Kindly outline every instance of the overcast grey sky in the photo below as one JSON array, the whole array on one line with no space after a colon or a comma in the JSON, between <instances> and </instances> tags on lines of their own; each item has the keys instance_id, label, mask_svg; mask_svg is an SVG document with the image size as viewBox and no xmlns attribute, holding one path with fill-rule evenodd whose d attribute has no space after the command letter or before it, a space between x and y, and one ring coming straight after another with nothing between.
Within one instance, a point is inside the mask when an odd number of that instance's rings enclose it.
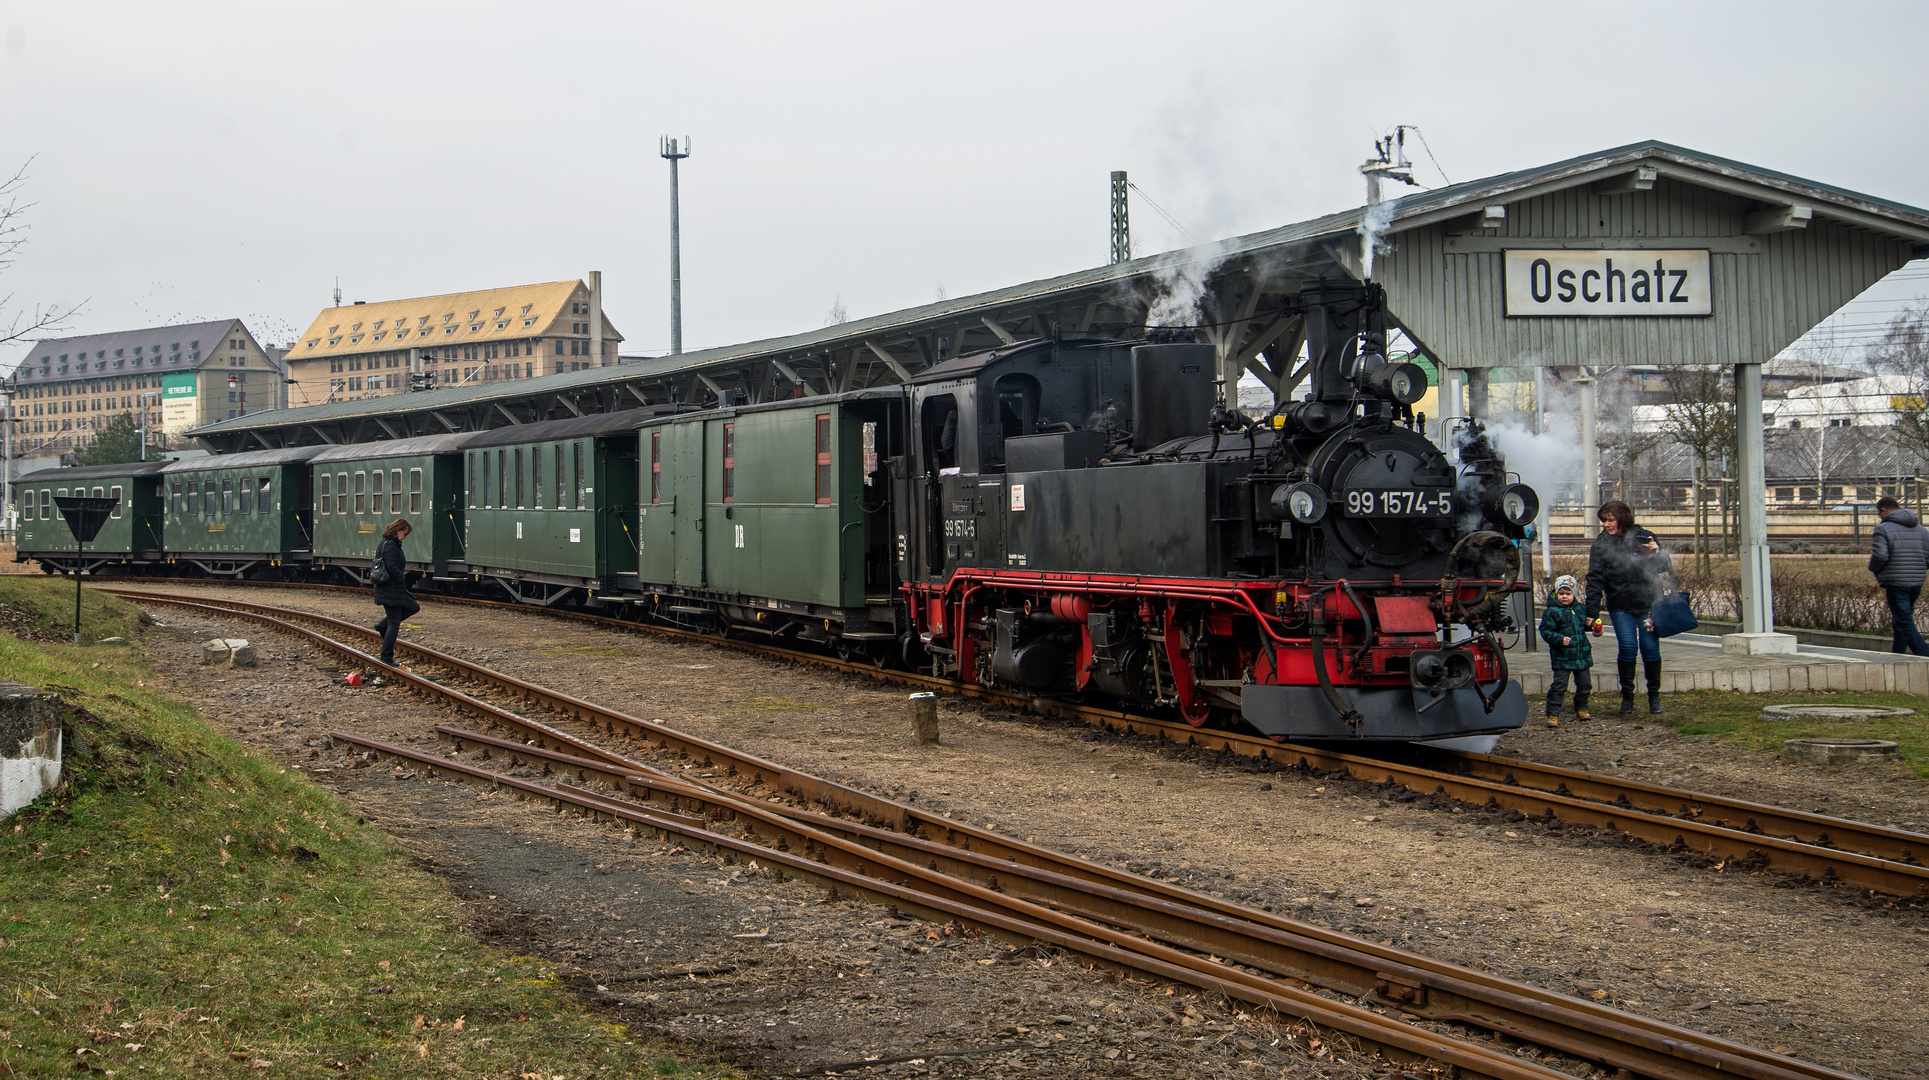
<instances>
[{"instance_id":1,"label":"overcast grey sky","mask_svg":"<svg viewBox=\"0 0 1929 1080\"><path fill-rule=\"evenodd\" d=\"M1197 237L1219 237L1293 222L1363 202L1358 166L1376 134L1398 123L1419 124L1439 164L1411 145L1421 179L1462 181L1650 138L1919 206L1929 205L1920 51L1929 4L1622 3L1612 5L1387 3L598 4L339 2L324 4L0 0L0 165L30 157L31 243L0 283L15 308L88 300L74 334L240 315L267 341L288 341L325 305L338 274L346 299L381 300L605 273L607 314L634 353L668 350L667 165L657 156L660 135L692 136L696 154L682 165L685 348L726 344L822 326L837 296L855 317L1097 265L1106 259L1108 172L1120 168ZM1183 245L1182 237L1135 195L1133 235L1140 254ZM1877 321L1929 284L1904 272L1844 321Z\"/></svg>"}]
</instances>

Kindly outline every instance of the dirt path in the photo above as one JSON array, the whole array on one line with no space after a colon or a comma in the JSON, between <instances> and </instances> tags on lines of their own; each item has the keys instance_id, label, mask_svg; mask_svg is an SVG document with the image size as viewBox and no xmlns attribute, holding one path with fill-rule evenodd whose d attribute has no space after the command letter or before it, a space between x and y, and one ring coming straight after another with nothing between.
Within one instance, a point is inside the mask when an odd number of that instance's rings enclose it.
<instances>
[{"instance_id":1,"label":"dirt path","mask_svg":"<svg viewBox=\"0 0 1929 1080\"><path fill-rule=\"evenodd\" d=\"M855 786L907 796L936 811L1252 904L1869 1076L1929 1075L1929 923L1920 911L1861 906L1826 891L1686 868L1667 855L1631 851L1470 815L1381 801L1350 786L1205 762L1036 717L945 701L943 746L916 749L905 732L902 689L688 644L535 615L430 603L406 633L422 643ZM869 1071L875 1074L1252 1076L1252 1065L1342 1074L1365 1063L1308 1062L1307 1039L1178 992L1109 981L1068 961L1002 956L1004 945L931 936L937 929L650 843L637 847L518 802L377 769L322 769L318 775L452 878L480 926L515 946L566 964L621 998L625 1021L695 1039L762 1075L814 1064L958 1048L981 1053ZM186 695L266 750L298 764L326 765L305 742L334 726L380 738L423 738L442 718L404 691L342 688L332 661L238 621L222 626L162 608L148 647ZM1505 747L1528 756L1898 824L1929 821L1924 784L1905 774L1812 774L1650 725L1601 720L1582 727L1525 732ZM193 642L219 634L264 640L262 666L232 675L197 666ZM307 591L249 590L250 598L368 621L360 598ZM730 973L618 983L611 977L725 967Z\"/></svg>"}]
</instances>

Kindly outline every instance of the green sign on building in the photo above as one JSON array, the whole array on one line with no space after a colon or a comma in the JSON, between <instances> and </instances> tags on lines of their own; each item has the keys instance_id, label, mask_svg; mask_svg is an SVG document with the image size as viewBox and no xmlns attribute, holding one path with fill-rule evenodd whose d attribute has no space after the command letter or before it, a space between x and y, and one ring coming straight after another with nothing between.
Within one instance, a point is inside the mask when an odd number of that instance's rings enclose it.
<instances>
[{"instance_id":1,"label":"green sign on building","mask_svg":"<svg viewBox=\"0 0 1929 1080\"><path fill-rule=\"evenodd\" d=\"M192 397L196 395L197 374L193 372L179 372L163 375L163 390L164 400L180 397Z\"/></svg>"}]
</instances>

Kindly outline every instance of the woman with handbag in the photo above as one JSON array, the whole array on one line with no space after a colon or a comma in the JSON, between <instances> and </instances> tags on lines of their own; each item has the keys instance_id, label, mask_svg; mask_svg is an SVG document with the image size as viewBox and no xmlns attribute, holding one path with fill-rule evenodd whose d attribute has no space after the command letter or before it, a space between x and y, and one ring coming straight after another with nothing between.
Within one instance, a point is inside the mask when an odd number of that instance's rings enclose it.
<instances>
[{"instance_id":1,"label":"woman with handbag","mask_svg":"<svg viewBox=\"0 0 1929 1080\"><path fill-rule=\"evenodd\" d=\"M385 528L375 553L370 572L374 602L385 610L385 617L373 627L383 635L380 662L389 666L395 666L394 651L396 640L404 620L420 611L420 605L408 591L406 560L402 544L413 530L407 519L397 518Z\"/></svg>"},{"instance_id":2,"label":"woman with handbag","mask_svg":"<svg viewBox=\"0 0 1929 1080\"><path fill-rule=\"evenodd\" d=\"M1649 713L1661 714L1660 689L1662 665L1659 644L1651 612L1664 593L1661 577L1672 572L1671 560L1653 533L1636 525L1630 508L1623 500L1604 502L1597 515L1603 530L1591 546L1586 581L1586 619L1596 623L1604 609L1613 626L1618 645L1617 664L1621 693L1621 714L1634 713L1635 662L1638 655L1645 669Z\"/></svg>"}]
</instances>

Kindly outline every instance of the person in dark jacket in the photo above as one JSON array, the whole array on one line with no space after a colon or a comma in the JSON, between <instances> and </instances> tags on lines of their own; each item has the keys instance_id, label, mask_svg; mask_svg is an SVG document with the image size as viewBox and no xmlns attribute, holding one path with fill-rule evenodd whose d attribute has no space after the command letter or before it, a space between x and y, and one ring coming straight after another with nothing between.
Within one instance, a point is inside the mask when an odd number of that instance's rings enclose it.
<instances>
[{"instance_id":1,"label":"person in dark jacket","mask_svg":"<svg viewBox=\"0 0 1929 1080\"><path fill-rule=\"evenodd\" d=\"M1882 519L1874 531L1869 569L1884 588L1892 618L1893 652L1929 656L1929 647L1916 625L1913 612L1929 570L1929 532L1920 523L1915 513L1901 507L1895 498L1885 497L1877 501L1876 507Z\"/></svg>"},{"instance_id":2,"label":"person in dark jacket","mask_svg":"<svg viewBox=\"0 0 1929 1080\"><path fill-rule=\"evenodd\" d=\"M373 565L382 567L386 574L386 580L373 583L373 600L385 610L385 617L373 627L383 635L379 662L391 666L395 665L394 650L397 637L405 619L419 612L420 607L407 588L407 564L402 544L413 530L407 519L397 518L386 527L375 553Z\"/></svg>"},{"instance_id":3,"label":"person in dark jacket","mask_svg":"<svg viewBox=\"0 0 1929 1080\"><path fill-rule=\"evenodd\" d=\"M1591 546L1586 581L1586 617L1591 624L1605 611L1613 626L1618 643L1617 664L1621 693L1621 714L1634 713L1635 663L1638 652L1646 674L1649 711L1656 714L1663 712L1660 701L1661 655L1650 612L1662 595L1662 576L1672 572L1671 559L1652 532L1635 525L1631 508L1623 501L1613 500L1603 504L1597 514L1603 530Z\"/></svg>"},{"instance_id":4,"label":"person in dark jacket","mask_svg":"<svg viewBox=\"0 0 1929 1080\"><path fill-rule=\"evenodd\" d=\"M1588 707L1591 690L1592 644L1587 640L1588 624L1579 597L1579 583L1570 574L1556 578L1553 594L1548 601L1538 628L1541 636L1548 646L1552 672L1545 708L1547 726L1557 726L1569 678L1573 679L1575 690L1574 701L1576 720L1590 720Z\"/></svg>"}]
</instances>

